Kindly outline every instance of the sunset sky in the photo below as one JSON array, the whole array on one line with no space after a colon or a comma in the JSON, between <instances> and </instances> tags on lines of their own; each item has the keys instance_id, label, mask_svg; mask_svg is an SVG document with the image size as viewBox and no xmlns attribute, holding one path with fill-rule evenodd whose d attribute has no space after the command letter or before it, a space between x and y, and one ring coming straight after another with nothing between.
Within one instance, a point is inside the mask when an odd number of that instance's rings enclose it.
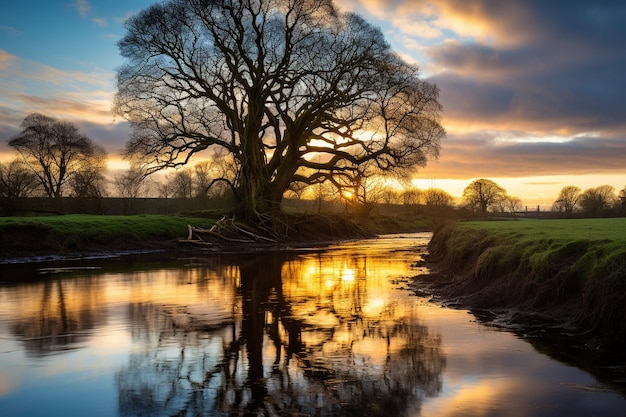
<instances>
[{"instance_id":1,"label":"sunset sky","mask_svg":"<svg viewBox=\"0 0 626 417\"><path fill-rule=\"evenodd\" d=\"M437 186L458 197L473 178L489 178L506 188L509 194L520 197L525 205L549 207L563 185L577 185L583 189L609 183L619 191L626 183L626 2L569 0L435 0L335 0L342 9L355 11L382 30L395 51L420 66L423 77L440 86L447 137L443 140L440 160L415 173L416 183L422 188ZM23 117L35 111L74 122L82 131L109 151L113 162L117 160L130 131L126 123L110 112L115 87L115 69L122 63L116 43L124 35L123 19L155 2L151 0L24 0L0 4L0 161L10 159L14 153L5 143L19 131Z\"/></svg>"}]
</instances>

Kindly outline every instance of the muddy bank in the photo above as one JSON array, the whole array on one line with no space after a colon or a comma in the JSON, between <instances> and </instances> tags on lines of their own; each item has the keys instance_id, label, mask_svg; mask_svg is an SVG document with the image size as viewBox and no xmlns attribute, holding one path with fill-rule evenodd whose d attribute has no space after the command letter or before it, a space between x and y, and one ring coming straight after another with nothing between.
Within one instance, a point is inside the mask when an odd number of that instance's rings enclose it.
<instances>
[{"instance_id":1,"label":"muddy bank","mask_svg":"<svg viewBox=\"0 0 626 417\"><path fill-rule=\"evenodd\" d=\"M483 230L472 230L452 224L436 230L430 243L427 263L433 273L415 283L416 290L430 292L444 304L472 309L480 319L519 329L523 332L543 331L552 328L593 350L612 350L626 342L626 276L623 272L624 259L614 262L614 272L586 267L586 260L591 256L598 256L597 243L583 241L562 243L554 250L556 243L546 243L544 250L533 247L517 248L512 240L506 239Z\"/></svg>"}]
</instances>

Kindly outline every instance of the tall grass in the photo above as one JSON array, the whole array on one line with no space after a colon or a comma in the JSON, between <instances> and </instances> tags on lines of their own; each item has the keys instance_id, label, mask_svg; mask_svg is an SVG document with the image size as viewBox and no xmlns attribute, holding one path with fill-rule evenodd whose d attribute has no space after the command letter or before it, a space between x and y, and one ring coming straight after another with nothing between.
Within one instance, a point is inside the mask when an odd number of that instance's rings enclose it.
<instances>
[{"instance_id":1,"label":"tall grass","mask_svg":"<svg viewBox=\"0 0 626 417\"><path fill-rule=\"evenodd\" d=\"M448 284L448 289L454 294L466 297L469 302L480 307L517 307L540 313L556 319L581 325L610 339L626 340L626 219L530 220L499 222L472 222L449 225L436 232L430 246L431 253L448 269L454 278Z\"/></svg>"}]
</instances>

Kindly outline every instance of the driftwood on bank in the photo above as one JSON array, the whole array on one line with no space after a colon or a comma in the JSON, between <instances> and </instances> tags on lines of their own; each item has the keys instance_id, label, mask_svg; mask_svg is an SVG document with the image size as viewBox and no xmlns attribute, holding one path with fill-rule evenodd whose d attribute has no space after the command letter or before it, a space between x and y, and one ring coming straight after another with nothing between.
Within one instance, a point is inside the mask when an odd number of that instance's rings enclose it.
<instances>
[{"instance_id":1,"label":"driftwood on bank","mask_svg":"<svg viewBox=\"0 0 626 417\"><path fill-rule=\"evenodd\" d=\"M218 221L210 229L199 228L188 224L188 235L186 239L180 239L179 242L194 244L219 248L227 246L231 246L243 244L275 244L279 242L275 239L261 235L258 231L244 224L237 222L232 218L228 217L224 217Z\"/></svg>"}]
</instances>

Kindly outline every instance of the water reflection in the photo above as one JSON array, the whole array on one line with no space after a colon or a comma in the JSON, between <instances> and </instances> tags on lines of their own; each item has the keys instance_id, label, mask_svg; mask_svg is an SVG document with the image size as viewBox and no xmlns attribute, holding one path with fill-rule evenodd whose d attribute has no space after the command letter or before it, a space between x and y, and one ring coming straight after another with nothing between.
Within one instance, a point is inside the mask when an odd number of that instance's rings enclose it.
<instances>
[{"instance_id":1,"label":"water reflection","mask_svg":"<svg viewBox=\"0 0 626 417\"><path fill-rule=\"evenodd\" d=\"M211 311L201 311L199 307L148 303L133 304L128 312L137 327L132 336L139 347L132 355L128 366L117 374L121 414L126 416L139 415L293 415L407 415L418 411L423 397L436 394L441 389L441 373L445 365L440 336L429 333L412 308L406 308L385 297L389 284L368 267L365 257L318 255L292 259L251 256L235 261L238 268L220 272L221 281L200 279L197 289L236 296L212 303Z\"/></svg>"},{"instance_id":2,"label":"water reflection","mask_svg":"<svg viewBox=\"0 0 626 417\"><path fill-rule=\"evenodd\" d=\"M277 416L528 416L624 416L626 401L614 388L586 373L548 357L512 333L481 325L466 311L444 308L403 289L421 269L412 267L428 239L427 235L346 244L320 252L272 255L213 256L193 259L136 259L131 263L69 263L44 276L34 267L0 268L0 363L0 415L13 417L90 415L107 417L144 415ZM588 369L623 369L624 362L588 360ZM564 357L572 351L567 346L546 341ZM611 379L623 394L623 371Z\"/></svg>"},{"instance_id":3,"label":"water reflection","mask_svg":"<svg viewBox=\"0 0 626 417\"><path fill-rule=\"evenodd\" d=\"M25 302L19 304L20 317L13 323L12 332L23 342L25 350L29 353L36 356L77 348L85 341L91 330L103 324L106 319L105 310L98 309L101 304L101 291L96 279L90 279L86 286L84 282L78 284L72 281L52 280L43 282L42 284L28 287L29 296L21 299Z\"/></svg>"}]
</instances>

